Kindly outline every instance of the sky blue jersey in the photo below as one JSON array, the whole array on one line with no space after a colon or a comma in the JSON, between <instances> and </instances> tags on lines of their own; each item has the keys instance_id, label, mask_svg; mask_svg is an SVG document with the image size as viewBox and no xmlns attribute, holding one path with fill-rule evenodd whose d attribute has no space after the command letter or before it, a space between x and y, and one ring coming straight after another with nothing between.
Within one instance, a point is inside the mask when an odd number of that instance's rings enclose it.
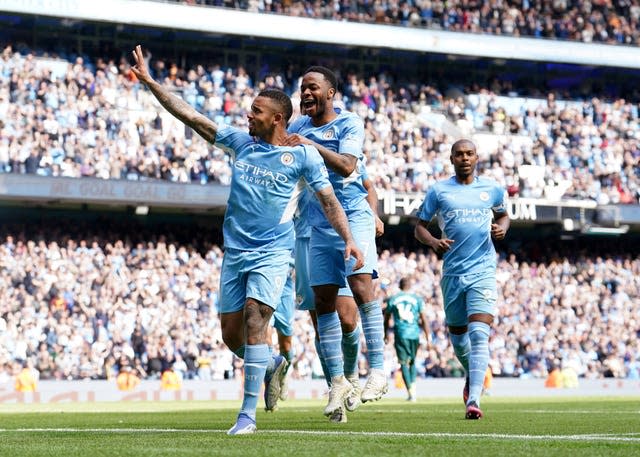
<instances>
[{"instance_id":1,"label":"sky blue jersey","mask_svg":"<svg viewBox=\"0 0 640 457\"><path fill-rule=\"evenodd\" d=\"M224 126L217 131L215 143L233 156L233 172L229 197L223 225L224 247L242 250L277 250L294 248L293 224L292 220L297 207L297 201L306 183L316 192L330 185L327 170L322 158L314 147L306 145L293 147L275 146L253 137L243 131L231 126Z\"/></svg>"},{"instance_id":2,"label":"sky blue jersey","mask_svg":"<svg viewBox=\"0 0 640 457\"><path fill-rule=\"evenodd\" d=\"M294 217L295 235L299 238L311 238L311 226L309 223L309 218L308 214L310 202L315 199L315 198L311 190L306 185L301 193L298 203L298 208Z\"/></svg>"},{"instance_id":3,"label":"sky blue jersey","mask_svg":"<svg viewBox=\"0 0 640 457\"><path fill-rule=\"evenodd\" d=\"M363 159L364 125L362 121L357 115L350 112L337 110L338 114L334 120L320 127L314 127L309 116L299 116L289 127L289 133L297 133L332 151L355 156L360 163ZM366 197L367 193L362 183L361 168L357 166L354 171L349 177L343 177L329 168L329 179L336 195L347 215L367 207ZM329 224L318 201L314 198L310 202L309 216L311 225L325 226Z\"/></svg>"},{"instance_id":4,"label":"sky blue jersey","mask_svg":"<svg viewBox=\"0 0 640 457\"><path fill-rule=\"evenodd\" d=\"M494 181L483 177L475 177L473 182L468 185L460 184L455 177L439 181L427 190L425 199L418 213L420 219L428 221L435 215L443 237L454 240L450 248L443 256L443 275L457 276L480 272L496 268L496 255L490 233L493 212L506 213L505 190Z\"/></svg>"},{"instance_id":5,"label":"sky blue jersey","mask_svg":"<svg viewBox=\"0 0 640 457\"><path fill-rule=\"evenodd\" d=\"M295 214L294 218L295 234L297 238L311 238L311 226L309 222L309 206L311 201L315 199L315 197L307 185L303 190L298 201L298 209ZM363 182L370 178L369 177L363 162L359 161L357 165Z\"/></svg>"}]
</instances>

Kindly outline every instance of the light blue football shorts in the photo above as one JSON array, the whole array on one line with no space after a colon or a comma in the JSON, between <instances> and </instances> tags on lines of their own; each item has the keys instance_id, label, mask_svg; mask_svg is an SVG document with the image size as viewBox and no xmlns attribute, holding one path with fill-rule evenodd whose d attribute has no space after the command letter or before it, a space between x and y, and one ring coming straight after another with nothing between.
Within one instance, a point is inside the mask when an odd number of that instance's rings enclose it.
<instances>
[{"instance_id":1,"label":"light blue football shorts","mask_svg":"<svg viewBox=\"0 0 640 457\"><path fill-rule=\"evenodd\" d=\"M495 270L488 272L482 272L459 276L444 276L441 281L441 287L443 295L446 324L449 326L464 326L468 325L468 317L473 314L483 313L495 315L497 292Z\"/></svg>"},{"instance_id":2,"label":"light blue football shorts","mask_svg":"<svg viewBox=\"0 0 640 457\"><path fill-rule=\"evenodd\" d=\"M296 248L295 252L296 266L295 280L296 292L296 308L304 311L315 310L314 296L313 291L309 283L309 264L308 262L310 238L298 238L296 241ZM339 289L338 296L343 296L354 297L348 285Z\"/></svg>"},{"instance_id":3,"label":"light blue football shorts","mask_svg":"<svg viewBox=\"0 0 640 457\"><path fill-rule=\"evenodd\" d=\"M247 298L252 298L271 307L275 310L280 303L290 267L289 266L291 255L289 250L282 250L267 252L226 249L223 258L220 283L220 293L221 299L219 308L221 313L231 313L243 310Z\"/></svg>"},{"instance_id":4,"label":"light blue football shorts","mask_svg":"<svg viewBox=\"0 0 640 457\"><path fill-rule=\"evenodd\" d=\"M356 274L372 274L373 278L377 276L377 251L375 241L375 226L373 214L370 210L366 212L359 212L349 217L350 228L356 244L363 254L365 259L364 266L358 270L352 270L356 260L352 258L345 261L344 256L345 243L333 228L312 226L312 233L310 243L310 282L311 286L334 284L341 288L348 286L344 278Z\"/></svg>"},{"instance_id":5,"label":"light blue football shorts","mask_svg":"<svg viewBox=\"0 0 640 457\"><path fill-rule=\"evenodd\" d=\"M345 286L347 287L343 287L338 290L338 296L349 297L353 297L353 294L349 286Z\"/></svg>"},{"instance_id":6,"label":"light blue football shorts","mask_svg":"<svg viewBox=\"0 0 640 457\"><path fill-rule=\"evenodd\" d=\"M284 286L280 304L273 313L271 325L281 334L287 336L291 336L293 333L293 323L295 308L295 301L294 286L293 271L291 269Z\"/></svg>"}]
</instances>

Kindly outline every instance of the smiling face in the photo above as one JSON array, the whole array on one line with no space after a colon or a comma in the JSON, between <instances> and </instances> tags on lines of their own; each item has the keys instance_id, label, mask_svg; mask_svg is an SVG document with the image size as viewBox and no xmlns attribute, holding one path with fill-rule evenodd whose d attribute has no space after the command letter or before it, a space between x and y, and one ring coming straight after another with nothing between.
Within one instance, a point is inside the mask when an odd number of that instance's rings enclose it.
<instances>
[{"instance_id":1,"label":"smiling face","mask_svg":"<svg viewBox=\"0 0 640 457\"><path fill-rule=\"evenodd\" d=\"M453 144L451 153L450 160L454 167L455 173L458 179L462 182L469 182L474 173L478 158L475 146L471 141L465 140L461 140Z\"/></svg>"},{"instance_id":2,"label":"smiling face","mask_svg":"<svg viewBox=\"0 0 640 457\"><path fill-rule=\"evenodd\" d=\"M319 119L326 115L328 106L332 109L332 100L335 93L335 88L333 88L323 74L316 72L308 72L303 77L300 90L301 94L301 113L309 116L314 119Z\"/></svg>"}]
</instances>

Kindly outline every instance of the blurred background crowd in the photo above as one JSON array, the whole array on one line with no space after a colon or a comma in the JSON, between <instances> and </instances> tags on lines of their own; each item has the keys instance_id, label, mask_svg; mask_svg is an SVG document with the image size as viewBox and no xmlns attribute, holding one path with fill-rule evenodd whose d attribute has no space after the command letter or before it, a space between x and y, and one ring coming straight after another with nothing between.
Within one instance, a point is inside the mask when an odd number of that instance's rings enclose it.
<instances>
[{"instance_id":1,"label":"blurred background crowd","mask_svg":"<svg viewBox=\"0 0 640 457\"><path fill-rule=\"evenodd\" d=\"M135 367L141 378L157 379L169 366L186 379L224 379L240 376L241 363L222 343L217 308L222 250L210 241L216 235L182 227L152 233L133 223L98 230L99 224L82 225L70 220L44 231L28 225L3 224L0 257L0 380L8 380L27 360L43 379L112 379L124 367ZM490 342L493 376L545 378L554 367L571 367L580 377L593 378L609 377L639 379L640 355L637 318L640 314L640 261L618 246L601 243L600 249L568 243L522 249L519 254L500 251L498 269L499 309ZM431 345L422 340L418 356L419 375L429 377L463 376L447 338L439 283L440 260L429 250L382 249L379 261L380 278L375 282L380 301L397 292L399 279L409 277L414 292L424 297L431 334ZM298 312L295 320L293 378L304 379L323 376L312 340L314 333L307 313ZM386 350L386 368L390 377L398 367L391 334ZM364 354L361 358L361 375L367 375Z\"/></svg>"},{"instance_id":2,"label":"blurred background crowd","mask_svg":"<svg viewBox=\"0 0 640 457\"><path fill-rule=\"evenodd\" d=\"M458 135L472 137L487 132L485 141L479 140L479 173L491 176L507 188L510 195L555 200L577 198L602 203L638 203L640 195L640 129L637 99L573 99L570 94L544 93L528 87L528 97L518 97L509 84L497 81L490 87L473 86L449 91L444 80L441 87L414 82L396 82L389 74L363 75L346 72L340 75L341 104L365 119L367 168L378 189L423 193L434 181L452 174L447 154L454 139L448 126ZM140 180L159 179L182 183L230 183L229 157L161 110L155 99L136 82L126 58L117 62L99 58L90 63L79 57L54 69L29 52L24 53L5 46L0 61L0 173L24 173L53 176ZM183 68L161 59L151 60L154 76L199 110L218 123L246 126L246 113L254 96L263 88L278 87L292 95L295 107L299 98L299 74L269 71L254 81L243 68L222 68L218 65Z\"/></svg>"}]
</instances>

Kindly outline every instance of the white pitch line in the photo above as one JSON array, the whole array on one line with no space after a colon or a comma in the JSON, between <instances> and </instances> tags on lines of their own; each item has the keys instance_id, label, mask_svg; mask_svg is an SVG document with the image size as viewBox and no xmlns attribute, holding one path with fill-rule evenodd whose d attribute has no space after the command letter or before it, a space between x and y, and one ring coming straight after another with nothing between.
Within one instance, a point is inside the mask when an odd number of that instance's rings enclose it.
<instances>
[{"instance_id":1,"label":"white pitch line","mask_svg":"<svg viewBox=\"0 0 640 457\"><path fill-rule=\"evenodd\" d=\"M539 441L543 440L562 441L595 442L621 441L626 442L640 442L640 437L633 437L627 435L640 435L634 432L628 433L613 434L531 435L514 434L446 433L378 432L334 431L288 430L259 430L258 434L285 434L339 436L350 435L355 436L392 437L405 438L409 437L416 438L457 438L461 439L468 438L495 439L529 441ZM25 428L11 429L1 428L0 433L101 433L105 434L114 433L212 433L226 433L226 430L212 429L186 429L164 428L45 428Z\"/></svg>"}]
</instances>

